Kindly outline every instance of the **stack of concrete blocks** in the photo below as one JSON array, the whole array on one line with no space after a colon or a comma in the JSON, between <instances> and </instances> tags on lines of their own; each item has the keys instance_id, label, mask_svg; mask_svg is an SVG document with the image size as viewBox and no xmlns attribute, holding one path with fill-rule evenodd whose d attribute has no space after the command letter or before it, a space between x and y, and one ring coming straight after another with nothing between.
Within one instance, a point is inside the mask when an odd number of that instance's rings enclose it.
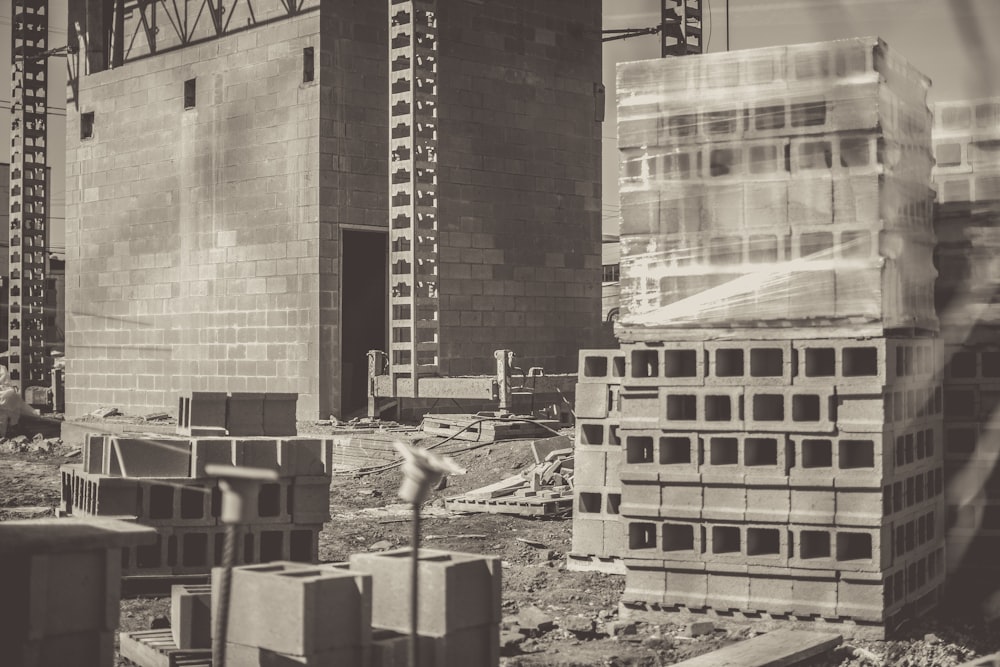
<instances>
[{"instance_id":1,"label":"stack of concrete blocks","mask_svg":"<svg viewBox=\"0 0 1000 667\"><path fill-rule=\"evenodd\" d=\"M626 365L625 353L620 350L581 351L579 366L579 380L575 396L574 497L572 549L568 561L570 569L589 569L593 567L606 571L624 573L619 560L624 551L624 525L620 520L621 487L618 473L621 454L620 426L620 390L625 377Z\"/></svg>"},{"instance_id":2,"label":"stack of concrete blocks","mask_svg":"<svg viewBox=\"0 0 1000 667\"><path fill-rule=\"evenodd\" d=\"M313 566L289 562L235 567L232 572L230 605L227 618L226 663L246 667L277 664L346 665L353 667L405 667L409 664L410 600L410 549L353 555L349 562ZM498 558L456 552L420 550L418 630L421 665L428 667L452 667L456 665L495 667L499 664L499 631L501 619L501 566ZM208 648L212 642L213 614L217 613L209 587L173 587L172 630L178 648Z\"/></svg>"},{"instance_id":3,"label":"stack of concrete blocks","mask_svg":"<svg viewBox=\"0 0 1000 667\"><path fill-rule=\"evenodd\" d=\"M130 546L149 542L156 537L152 529L112 520L85 521L54 519L0 522L0 650L4 664L32 667L46 667L52 665L86 665L94 667L111 667L114 663L114 632L120 621L121 553Z\"/></svg>"},{"instance_id":4,"label":"stack of concrete blocks","mask_svg":"<svg viewBox=\"0 0 1000 667\"><path fill-rule=\"evenodd\" d=\"M949 590L957 600L970 601L993 595L1000 589L1000 572L995 557L1000 541L1000 479L997 475L1000 390L1000 247L1000 98L936 104L933 135L936 163L933 176L938 193L935 209L936 259L938 274L936 297L947 362L944 380L945 404L945 473L949 511L948 540Z\"/></svg>"},{"instance_id":5,"label":"stack of concrete blocks","mask_svg":"<svg viewBox=\"0 0 1000 667\"><path fill-rule=\"evenodd\" d=\"M294 416L294 401L279 400L287 415L265 407L267 403L238 396L241 407L218 408L217 397L196 394L187 395L189 422L177 428L193 435L121 435L89 434L84 444L82 462L61 467L63 513L72 516L129 517L137 523L157 527L157 542L124 550L122 558L123 574L154 576L207 573L212 566L221 564L225 527L220 521L221 495L217 478L205 475L206 465L219 464L276 470L279 480L261 484L256 502L257 517L244 528L237 551L237 562L250 564L278 560L316 562L318 551L318 535L323 523L330 520L329 493L332 475L332 443L328 440L292 435L282 437L264 436L261 415L269 415L276 425L286 424L288 415ZM257 415L257 426L246 434L248 421L232 421L235 415ZM219 435L198 435L201 428Z\"/></svg>"},{"instance_id":6,"label":"stack of concrete blocks","mask_svg":"<svg viewBox=\"0 0 1000 667\"><path fill-rule=\"evenodd\" d=\"M926 105L927 81L875 38L621 64L618 73L622 216L622 315L616 330L624 357L624 377L603 380L609 401L617 394L618 461L626 577L624 605L847 621L876 634L934 603L944 574L940 348L934 330L930 169L930 113ZM580 385L584 387L589 360L605 352L584 352ZM585 459L575 474L596 480ZM583 417L601 408L588 401Z\"/></svg>"}]
</instances>

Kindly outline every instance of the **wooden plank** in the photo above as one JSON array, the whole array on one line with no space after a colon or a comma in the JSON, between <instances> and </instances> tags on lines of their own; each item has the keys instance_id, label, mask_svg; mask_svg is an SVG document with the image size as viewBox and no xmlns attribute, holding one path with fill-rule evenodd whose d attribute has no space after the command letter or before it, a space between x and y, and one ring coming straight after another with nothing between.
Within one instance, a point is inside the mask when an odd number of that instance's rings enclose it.
<instances>
[{"instance_id":1,"label":"wooden plank","mask_svg":"<svg viewBox=\"0 0 1000 667\"><path fill-rule=\"evenodd\" d=\"M780 629L751 639L727 646L719 650L678 663L674 667L789 667L827 652L841 643L842 638L841 634Z\"/></svg>"},{"instance_id":2,"label":"wooden plank","mask_svg":"<svg viewBox=\"0 0 1000 667\"><path fill-rule=\"evenodd\" d=\"M478 488L463 494L462 498L478 500L496 498L502 496L509 495L525 485L529 482L521 475L515 475L490 485Z\"/></svg>"}]
</instances>

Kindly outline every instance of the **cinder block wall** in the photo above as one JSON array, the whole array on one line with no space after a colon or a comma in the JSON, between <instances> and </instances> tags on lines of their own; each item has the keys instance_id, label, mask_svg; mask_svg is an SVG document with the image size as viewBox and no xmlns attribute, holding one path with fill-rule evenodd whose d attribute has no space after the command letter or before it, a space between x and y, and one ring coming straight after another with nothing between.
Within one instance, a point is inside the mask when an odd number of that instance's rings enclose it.
<instances>
[{"instance_id":1,"label":"cinder block wall","mask_svg":"<svg viewBox=\"0 0 1000 667\"><path fill-rule=\"evenodd\" d=\"M486 3L438 0L439 60L439 166L440 366L442 374L493 373L493 349L512 348L524 362L554 371L575 371L579 349L596 340L600 310L600 198L601 184L600 147L602 124L595 121L594 84L601 81L601 3L594 0L556 0L540 3L527 0L498 0Z\"/></svg>"},{"instance_id":2,"label":"cinder block wall","mask_svg":"<svg viewBox=\"0 0 1000 667\"><path fill-rule=\"evenodd\" d=\"M80 113L93 113L93 137L80 139L80 114L68 113L67 180L67 407L72 417L106 404L134 413L172 408L179 390L300 392L299 415L316 415L322 399L318 376L320 337L319 81L302 83L302 47L320 47L318 11L224 38L132 62L80 79ZM196 81L195 108L185 109L185 80Z\"/></svg>"}]
</instances>

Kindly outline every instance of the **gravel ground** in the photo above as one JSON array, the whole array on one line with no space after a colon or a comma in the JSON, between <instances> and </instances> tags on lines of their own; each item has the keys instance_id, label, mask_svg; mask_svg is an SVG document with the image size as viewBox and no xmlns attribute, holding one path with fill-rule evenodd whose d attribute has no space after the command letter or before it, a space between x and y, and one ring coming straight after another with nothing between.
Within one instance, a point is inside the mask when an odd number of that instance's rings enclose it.
<instances>
[{"instance_id":1,"label":"gravel ground","mask_svg":"<svg viewBox=\"0 0 1000 667\"><path fill-rule=\"evenodd\" d=\"M715 619L713 631L695 638L686 637L687 627L674 623L634 623L618 618L618 603L624 584L622 576L567 571L563 562L572 542L570 519L532 519L499 515L449 515L443 508L443 498L503 479L534 463L527 440L492 444L454 457L470 473L449 479L448 487L434 493L424 511L423 546L495 555L503 559L504 664L508 667L642 666L669 665L760 633L761 627ZM977 611L960 609L925 617L901 629L894 641L848 641L812 665L864 667L884 665L949 667L1000 650L1000 625L969 616ZM358 551L374 551L408 545L410 526L396 495L400 479L398 468L359 477L338 474L331 489L331 507L334 518L320 534L320 562L337 562ZM58 466L79 460L79 453L57 441L27 438L19 443L0 442L0 521L48 514L59 499ZM156 617L169 617L169 599L140 599L122 601L121 630L148 629ZM310 432L325 426L312 424Z\"/></svg>"}]
</instances>

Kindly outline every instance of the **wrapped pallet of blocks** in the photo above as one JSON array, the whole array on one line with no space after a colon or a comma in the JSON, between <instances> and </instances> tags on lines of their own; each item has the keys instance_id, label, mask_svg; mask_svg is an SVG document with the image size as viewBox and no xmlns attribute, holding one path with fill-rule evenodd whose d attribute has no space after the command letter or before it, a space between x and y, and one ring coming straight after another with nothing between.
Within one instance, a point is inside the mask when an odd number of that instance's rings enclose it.
<instances>
[{"instance_id":1,"label":"wrapped pallet of blocks","mask_svg":"<svg viewBox=\"0 0 1000 667\"><path fill-rule=\"evenodd\" d=\"M941 368L944 362L933 298L934 290L929 82L875 37L621 64L618 69L622 282L619 350L582 351L579 384L602 384L610 410L578 430L576 477L617 484L622 541L616 554L627 572L622 611L631 614L719 614L839 622L848 634L885 635L905 619L934 605L944 577ZM621 357L622 373L600 373L601 357ZM591 441L583 429L602 434L614 426L615 440ZM588 526L582 513L574 518L574 530ZM577 510L591 502L579 488Z\"/></svg>"},{"instance_id":2,"label":"wrapped pallet of blocks","mask_svg":"<svg viewBox=\"0 0 1000 667\"><path fill-rule=\"evenodd\" d=\"M947 539L949 594L957 604L966 605L994 598L1000 591L1000 572L995 557L1000 541L1000 522L995 499L1000 495L997 468L1000 451L996 421L1000 395L1000 209L1000 98L936 104L933 135L936 163L933 176L937 192L934 223L939 241L935 255L939 273L935 293L948 364L944 378L945 408L945 472L949 521Z\"/></svg>"}]
</instances>

